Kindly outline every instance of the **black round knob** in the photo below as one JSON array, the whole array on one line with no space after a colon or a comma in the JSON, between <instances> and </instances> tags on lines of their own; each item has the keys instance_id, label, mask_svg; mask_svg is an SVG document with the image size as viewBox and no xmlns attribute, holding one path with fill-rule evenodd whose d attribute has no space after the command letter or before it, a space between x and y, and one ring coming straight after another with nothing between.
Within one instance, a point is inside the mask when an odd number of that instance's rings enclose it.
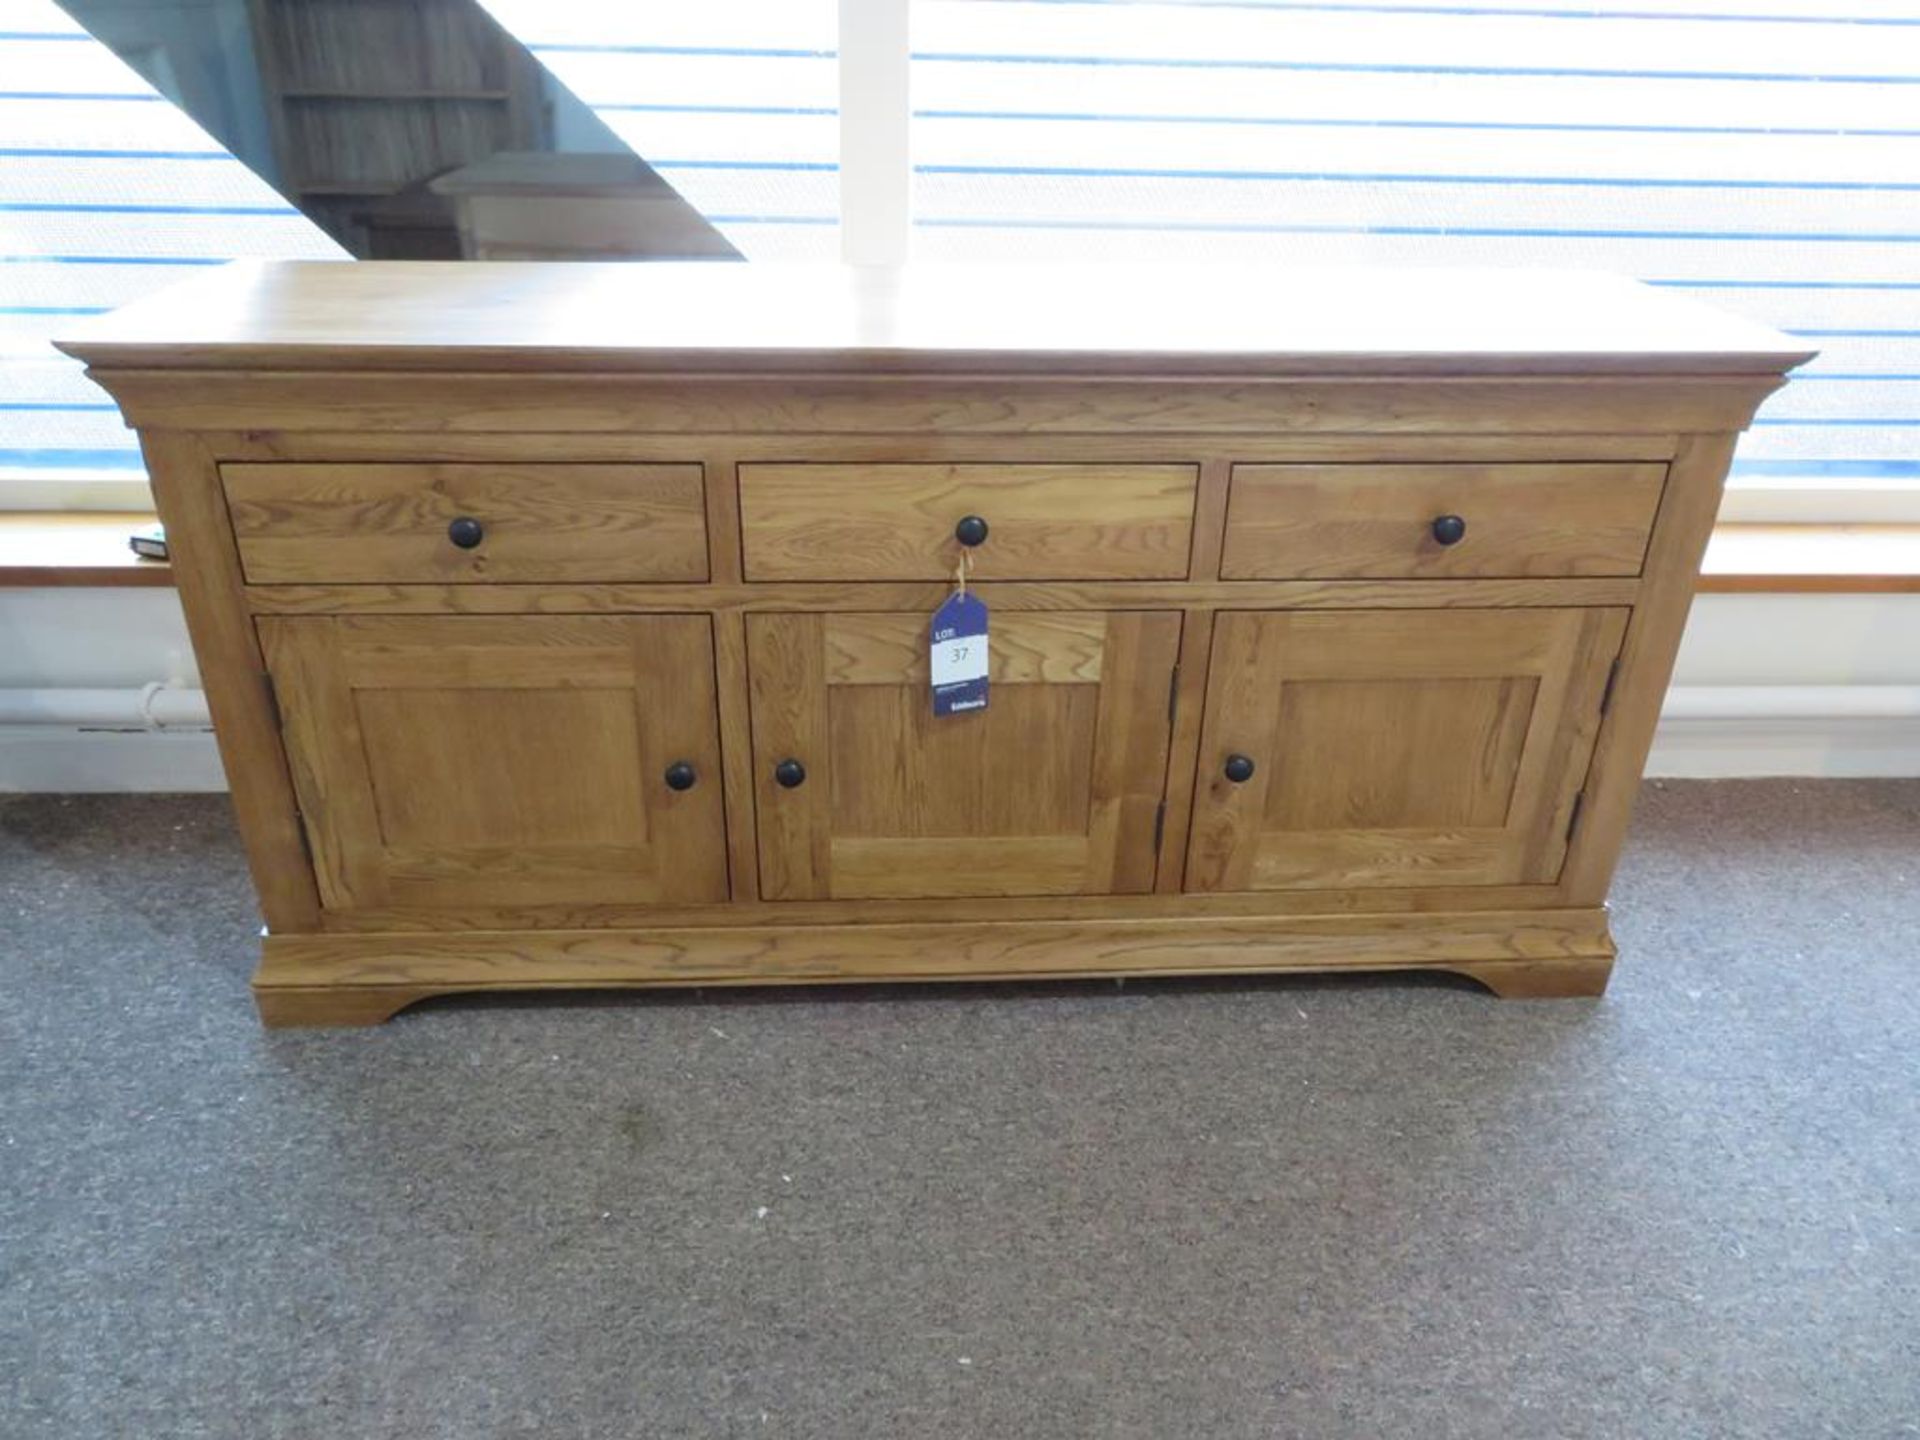
<instances>
[{"instance_id":1,"label":"black round knob","mask_svg":"<svg viewBox=\"0 0 1920 1440\"><path fill-rule=\"evenodd\" d=\"M480 545L484 537L484 528L480 522L472 517L462 516L451 521L448 527L448 537L452 544L461 549L472 549Z\"/></svg>"},{"instance_id":2,"label":"black round knob","mask_svg":"<svg viewBox=\"0 0 1920 1440\"><path fill-rule=\"evenodd\" d=\"M664 780L669 789L676 791L684 791L693 787L697 779L697 774L692 764L684 761L676 761L669 765L664 772Z\"/></svg>"},{"instance_id":3,"label":"black round knob","mask_svg":"<svg viewBox=\"0 0 1920 1440\"><path fill-rule=\"evenodd\" d=\"M1250 757L1240 754L1232 754L1226 760L1222 771L1228 780L1236 784L1243 783L1252 777L1255 772L1255 763Z\"/></svg>"},{"instance_id":4,"label":"black round knob","mask_svg":"<svg viewBox=\"0 0 1920 1440\"><path fill-rule=\"evenodd\" d=\"M989 533L989 527L985 518L975 515L969 515L962 518L955 527L955 536L961 545L971 548L984 543Z\"/></svg>"},{"instance_id":5,"label":"black round knob","mask_svg":"<svg viewBox=\"0 0 1920 1440\"><path fill-rule=\"evenodd\" d=\"M1442 546L1451 546L1460 542L1466 534L1466 521L1460 515L1446 514L1435 518L1431 525L1431 532L1435 541Z\"/></svg>"},{"instance_id":6,"label":"black round knob","mask_svg":"<svg viewBox=\"0 0 1920 1440\"><path fill-rule=\"evenodd\" d=\"M800 786L806 779L806 769L797 759L788 758L781 761L774 767L774 778L781 787L791 789Z\"/></svg>"}]
</instances>

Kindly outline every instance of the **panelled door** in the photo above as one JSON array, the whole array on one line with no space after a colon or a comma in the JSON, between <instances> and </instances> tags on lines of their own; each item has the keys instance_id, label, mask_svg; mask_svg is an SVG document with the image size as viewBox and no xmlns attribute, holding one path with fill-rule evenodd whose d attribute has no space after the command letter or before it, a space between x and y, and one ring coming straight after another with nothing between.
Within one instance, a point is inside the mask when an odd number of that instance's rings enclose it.
<instances>
[{"instance_id":1,"label":"panelled door","mask_svg":"<svg viewBox=\"0 0 1920 1440\"><path fill-rule=\"evenodd\" d=\"M283 712L284 735L324 903L328 908L572 905L719 901L728 898L711 627L706 616L262 618L256 623Z\"/></svg>"},{"instance_id":2,"label":"panelled door","mask_svg":"<svg viewBox=\"0 0 1920 1440\"><path fill-rule=\"evenodd\" d=\"M768 614L747 617L762 896L769 899L1056 895L1147 892L1154 885L1157 818L1167 764L1170 692L1181 618L1174 612L996 613L991 620L988 706L981 711L935 718L932 714L926 613Z\"/></svg>"},{"instance_id":3,"label":"panelled door","mask_svg":"<svg viewBox=\"0 0 1920 1440\"><path fill-rule=\"evenodd\" d=\"M1190 892L1314 888L1550 884L1557 879L1566 853L1567 833L1600 722L1610 667L1620 648L1628 613L1622 609L1517 609L1219 614L1216 621L1185 885Z\"/></svg>"}]
</instances>

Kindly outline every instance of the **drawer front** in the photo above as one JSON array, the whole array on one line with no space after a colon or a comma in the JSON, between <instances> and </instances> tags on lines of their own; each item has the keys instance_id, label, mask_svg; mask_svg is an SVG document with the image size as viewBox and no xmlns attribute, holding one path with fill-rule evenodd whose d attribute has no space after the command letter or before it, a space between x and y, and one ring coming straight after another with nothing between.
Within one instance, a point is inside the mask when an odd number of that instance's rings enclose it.
<instances>
[{"instance_id":1,"label":"drawer front","mask_svg":"<svg viewBox=\"0 0 1920 1440\"><path fill-rule=\"evenodd\" d=\"M690 464L322 463L225 464L221 472L245 576L250 583L395 583L701 581L708 573L701 466Z\"/></svg>"},{"instance_id":2,"label":"drawer front","mask_svg":"<svg viewBox=\"0 0 1920 1440\"><path fill-rule=\"evenodd\" d=\"M950 575L960 549L955 530L970 515L987 521L987 538L973 549L978 579L1177 579L1187 574L1198 467L1167 464L782 464L742 464L739 474L746 577L751 580L933 580Z\"/></svg>"},{"instance_id":3,"label":"drawer front","mask_svg":"<svg viewBox=\"0 0 1920 1440\"><path fill-rule=\"evenodd\" d=\"M1666 466L1657 463L1449 464L1263 464L1234 466L1221 572L1224 579L1626 576L1639 574L1663 486Z\"/></svg>"}]
</instances>

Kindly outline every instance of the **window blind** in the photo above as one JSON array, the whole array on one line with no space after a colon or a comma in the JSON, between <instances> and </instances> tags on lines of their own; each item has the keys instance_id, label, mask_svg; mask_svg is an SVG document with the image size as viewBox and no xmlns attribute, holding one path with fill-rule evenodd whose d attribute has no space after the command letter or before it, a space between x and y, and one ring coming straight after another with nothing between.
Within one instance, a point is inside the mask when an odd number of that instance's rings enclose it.
<instances>
[{"instance_id":1,"label":"window blind","mask_svg":"<svg viewBox=\"0 0 1920 1440\"><path fill-rule=\"evenodd\" d=\"M205 266L240 257L338 258L340 249L189 118L48 0L5 0L0 5L0 364L0 481L138 479L144 474L136 443L106 396L48 342L87 316L113 308Z\"/></svg>"},{"instance_id":2,"label":"window blind","mask_svg":"<svg viewBox=\"0 0 1920 1440\"><path fill-rule=\"evenodd\" d=\"M1214 258L1272 264L1525 265L1603 268L1671 287L1804 336L1822 356L1767 406L1740 448L1735 477L1920 479L1920 5L1868 0L1617 0L1613 3L1307 0L916 0L914 43L915 254L936 258Z\"/></svg>"},{"instance_id":3,"label":"window blind","mask_svg":"<svg viewBox=\"0 0 1920 1440\"><path fill-rule=\"evenodd\" d=\"M835 260L839 252L837 14L833 0L709 0L687 5L608 5L595 0L483 0L487 10L748 259Z\"/></svg>"}]
</instances>

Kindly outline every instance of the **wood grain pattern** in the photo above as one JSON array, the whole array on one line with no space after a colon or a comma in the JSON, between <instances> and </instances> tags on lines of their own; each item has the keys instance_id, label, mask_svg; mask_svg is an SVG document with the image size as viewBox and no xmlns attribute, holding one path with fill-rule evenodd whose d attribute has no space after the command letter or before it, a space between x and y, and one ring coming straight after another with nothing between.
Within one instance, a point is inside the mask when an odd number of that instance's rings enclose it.
<instances>
[{"instance_id":1,"label":"wood grain pattern","mask_svg":"<svg viewBox=\"0 0 1920 1440\"><path fill-rule=\"evenodd\" d=\"M451 995L497 993L503 990L586 990L612 987L597 982L573 983L562 980L501 986L477 982L436 986L326 984L317 986L271 986L255 990L258 1013L266 1028L378 1026L419 1001ZM1531 961L1469 961L1409 966L1380 961L1369 968L1384 970L1430 970L1452 973L1477 982L1501 999L1592 998L1604 994L1613 965L1611 956ZM1076 973L1073 978L1160 978L1223 973L1215 970L1093 970ZM651 980L620 982L623 988L663 988L764 983L755 976L721 980ZM1321 973L1346 967L1303 964L1278 967L1279 973ZM862 974L843 978L853 983L920 978ZM964 977L970 979L1027 979L1026 971ZM833 983L843 977L826 977L813 983Z\"/></svg>"},{"instance_id":2,"label":"wood grain pattern","mask_svg":"<svg viewBox=\"0 0 1920 1440\"><path fill-rule=\"evenodd\" d=\"M976 514L989 520L990 537L973 551L975 579L1171 579L1187 574L1197 468L1191 465L915 465L863 463L780 465L754 463L739 467L747 578L755 581L937 579L951 575L960 555L954 529L960 518Z\"/></svg>"},{"instance_id":3,"label":"wood grain pattern","mask_svg":"<svg viewBox=\"0 0 1920 1440\"><path fill-rule=\"evenodd\" d=\"M1232 437L1230 455L1220 453L1217 438L1200 432L1176 439L1155 435L976 435L924 430L907 436L836 433L823 435L690 432L668 435L610 432L450 433L444 430L388 431L253 429L206 432L206 442L222 461L439 461L635 463L684 460L698 451L729 494L735 460L900 463L1165 463L1171 447L1216 454L1220 463L1341 461L1363 463L1462 461L1547 463L1670 459L1679 445L1674 433L1449 434L1445 433L1243 434Z\"/></svg>"},{"instance_id":4,"label":"wood grain pattern","mask_svg":"<svg viewBox=\"0 0 1920 1440\"><path fill-rule=\"evenodd\" d=\"M1558 649L1548 673L1566 677L1557 714L1546 715L1536 706L1536 729L1529 734L1529 743L1546 736L1537 774L1540 784L1552 789L1552 802L1534 809L1531 829L1523 832L1519 845L1529 859L1523 880L1546 882L1559 880L1565 868L1577 806L1584 812L1588 787L1587 777L1601 727L1612 704L1625 666L1624 641L1632 613L1615 610L1581 611L1579 621L1559 626ZM1522 769L1522 783L1532 784L1536 776Z\"/></svg>"},{"instance_id":5,"label":"wood grain pattern","mask_svg":"<svg viewBox=\"0 0 1920 1440\"><path fill-rule=\"evenodd\" d=\"M747 646L744 619L739 613L719 613L712 616L715 653L715 671L724 790L725 816L731 893L736 903L756 903L761 892L755 826L755 780L752 756Z\"/></svg>"},{"instance_id":6,"label":"wood grain pattern","mask_svg":"<svg viewBox=\"0 0 1920 1440\"><path fill-rule=\"evenodd\" d=\"M1084 834L1062 835L1040 834L1011 839L1005 835L907 837L835 836L830 842L831 888L835 896L870 899L971 896L1072 895L1088 890L1094 843Z\"/></svg>"},{"instance_id":7,"label":"wood grain pattern","mask_svg":"<svg viewBox=\"0 0 1920 1440\"><path fill-rule=\"evenodd\" d=\"M1092 861L1084 888L1095 893L1146 893L1153 888L1171 727L1181 616L1168 612L1124 612L1108 616L1108 640L1093 744L1089 828Z\"/></svg>"},{"instance_id":8,"label":"wood grain pattern","mask_svg":"<svg viewBox=\"0 0 1920 1440\"><path fill-rule=\"evenodd\" d=\"M308 826L321 893L331 909L391 905L678 903L724 900L728 894L712 643L706 617L420 618L261 619L259 633L282 697L289 755ZM688 762L705 782L676 793L662 779L668 765Z\"/></svg>"},{"instance_id":9,"label":"wood grain pattern","mask_svg":"<svg viewBox=\"0 0 1920 1440\"><path fill-rule=\"evenodd\" d=\"M760 267L471 267L398 273L367 265L233 271L107 324L77 346L144 435L270 927L258 989L268 1023L367 1023L425 995L468 989L1352 968L1449 967L1507 995L1598 994L1614 955L1602 904L1737 430L1804 354L1791 341L1631 285L1534 277L1347 279L1264 273L1258 287L1165 272L1122 305L1086 301L1112 278L1058 271L998 282L829 274L811 291ZM989 520L974 583L994 614L990 708L936 722L927 701L926 636L969 512ZM480 555L448 554L446 521L471 509L490 532ZM1426 538L1434 513L1463 514L1468 538L1445 551ZM1242 786L1220 774L1234 750L1259 761ZM773 781L789 755L809 771L797 789ZM673 759L695 767L691 790L664 785ZM269 663L284 705L284 737L262 677Z\"/></svg>"},{"instance_id":10,"label":"wood grain pattern","mask_svg":"<svg viewBox=\"0 0 1920 1440\"><path fill-rule=\"evenodd\" d=\"M828 694L832 808L835 838L998 839L1015 852L1057 837L1085 846L1092 801L1090 757L1095 743L1100 690L1092 684L1063 683L1002 686L985 713L934 717L926 682L912 680L891 686L831 687ZM933 893L975 893L988 884L968 865L960 876L933 882L961 887ZM847 876L835 873L833 894L851 896L860 893ZM1000 877L1021 877L1016 857L994 865ZM1045 869L1036 859L1032 881Z\"/></svg>"},{"instance_id":11,"label":"wood grain pattern","mask_svg":"<svg viewBox=\"0 0 1920 1440\"><path fill-rule=\"evenodd\" d=\"M1550 883L1559 875L1565 838L1552 830L1573 805L1598 725L1600 695L1627 619L1619 610L1536 610L1416 616L1230 613L1219 616L1186 884L1193 890ZM1253 776L1235 784L1222 768L1230 753L1254 759Z\"/></svg>"},{"instance_id":12,"label":"wood grain pattern","mask_svg":"<svg viewBox=\"0 0 1920 1440\"><path fill-rule=\"evenodd\" d=\"M1214 612L1197 606L1183 612L1173 705L1173 727L1170 741L1161 839L1156 870L1156 892L1176 897L1183 891L1187 857L1187 839L1195 796L1196 769L1214 633Z\"/></svg>"},{"instance_id":13,"label":"wood grain pattern","mask_svg":"<svg viewBox=\"0 0 1920 1440\"><path fill-rule=\"evenodd\" d=\"M302 807L314 873L324 904L335 908L388 903L392 898L380 872L381 835L372 779L365 765L352 697L339 665L337 620L260 620L256 626L274 691L286 690L288 698L280 704L287 761Z\"/></svg>"},{"instance_id":14,"label":"wood grain pattern","mask_svg":"<svg viewBox=\"0 0 1920 1440\"><path fill-rule=\"evenodd\" d=\"M786 582L729 586L545 586L323 585L247 587L246 602L258 614L409 614L640 613L709 609L719 612L786 612L921 611L929 615L952 590L947 582L810 583ZM1635 602L1641 582L1635 578L1549 580L1433 580L1165 582L991 582L973 587L996 615L1011 611L1103 611L1132 608L1438 609L1455 608L1627 606Z\"/></svg>"},{"instance_id":15,"label":"wood grain pattern","mask_svg":"<svg viewBox=\"0 0 1920 1440\"><path fill-rule=\"evenodd\" d=\"M1831 594L1840 593L1906 593L1920 590L1920 527L1898 524L1716 523L1696 588L1699 593ZM0 587L173 587L170 564L136 556L125 545L128 533L158 523L155 515L132 512L23 512L0 516ZM739 563L737 521L723 526L715 517L723 512L712 496L727 494L727 486L715 486L709 495L707 518L714 579L737 585ZM1195 540L1218 529L1206 521L1205 478ZM1208 561L1195 549L1195 575L1209 575ZM723 561L730 555L734 573L724 574ZM1597 436L1584 441L1600 449Z\"/></svg>"},{"instance_id":16,"label":"wood grain pattern","mask_svg":"<svg viewBox=\"0 0 1920 1440\"><path fill-rule=\"evenodd\" d=\"M1556 960L1505 962L1473 962L1454 965L1448 968L1483 985L1500 999L1595 998L1605 993L1615 960L1611 954Z\"/></svg>"},{"instance_id":17,"label":"wood grain pattern","mask_svg":"<svg viewBox=\"0 0 1920 1440\"><path fill-rule=\"evenodd\" d=\"M759 844L760 898L772 900L825 898L831 894L831 758L825 654L825 617L817 615L772 615L746 617L754 780ZM808 782L790 790L777 785L775 767L789 758L801 760L808 772Z\"/></svg>"},{"instance_id":18,"label":"wood grain pattern","mask_svg":"<svg viewBox=\"0 0 1920 1440\"><path fill-rule=\"evenodd\" d=\"M1282 920L1106 921L756 927L674 930L269 937L254 988L271 1023L367 1023L384 1017L376 995L390 993L403 1004L431 993L509 989L1103 975L1183 975L1246 972L1429 968L1460 969L1496 989L1510 983L1515 993L1544 993L1557 975L1590 988L1615 953L1603 909L1391 917L1307 917Z\"/></svg>"},{"instance_id":19,"label":"wood grain pattern","mask_svg":"<svg viewBox=\"0 0 1920 1440\"><path fill-rule=\"evenodd\" d=\"M1196 496L1194 537L1188 574L1193 581L1213 581L1221 578L1222 553L1225 540L1225 519L1228 508L1234 463L1223 456L1214 454L1205 459L1201 467Z\"/></svg>"},{"instance_id":20,"label":"wood grain pattern","mask_svg":"<svg viewBox=\"0 0 1920 1440\"><path fill-rule=\"evenodd\" d=\"M750 616L748 626L764 898L837 899L1145 892L1153 886L1155 817L1164 779L1169 726L1167 706L1180 617L1162 612L1006 616L995 620L990 645L990 703L984 712L936 718L930 709L926 614ZM773 781L774 768L789 757L805 765L806 783L788 790Z\"/></svg>"},{"instance_id":21,"label":"wood grain pattern","mask_svg":"<svg viewBox=\"0 0 1920 1440\"><path fill-rule=\"evenodd\" d=\"M663 374L415 374L398 371L194 371L112 368L93 373L139 428L245 431L250 429L505 434L808 435L853 433L914 437L938 430L957 435L1091 435L1344 436L1360 434L1542 437L1599 429L1650 437L1741 428L1782 379L1777 375L1700 378L1631 376L1486 379L1281 379L1027 378L1011 388L1005 377Z\"/></svg>"},{"instance_id":22,"label":"wood grain pattern","mask_svg":"<svg viewBox=\"0 0 1920 1440\"><path fill-rule=\"evenodd\" d=\"M447 992L433 987L324 985L303 987L289 986L257 987L253 992L261 1025L269 1029L372 1026L383 1023L409 1005Z\"/></svg>"},{"instance_id":23,"label":"wood grain pattern","mask_svg":"<svg viewBox=\"0 0 1920 1440\"><path fill-rule=\"evenodd\" d=\"M1103 614L1030 612L1006 616L992 627L988 675L991 684L1098 683L1108 636L1108 618ZM835 685L930 685L929 642L930 614L910 613L837 613L827 616L823 637L827 683Z\"/></svg>"},{"instance_id":24,"label":"wood grain pattern","mask_svg":"<svg viewBox=\"0 0 1920 1440\"><path fill-rule=\"evenodd\" d=\"M699 465L370 463L364 464L227 464L220 470L244 569L252 584L407 582L699 581L708 576L702 475ZM485 536L477 547L462 550L448 539L448 525L459 516L480 521Z\"/></svg>"},{"instance_id":25,"label":"wood grain pattern","mask_svg":"<svg viewBox=\"0 0 1920 1440\"><path fill-rule=\"evenodd\" d=\"M168 530L177 587L197 659L255 890L269 928L280 932L316 928L320 904L261 649L244 600L244 581L220 493L216 467L206 445L192 435L142 434L141 446L158 511Z\"/></svg>"},{"instance_id":26,"label":"wood grain pattern","mask_svg":"<svg viewBox=\"0 0 1920 1440\"><path fill-rule=\"evenodd\" d=\"M544 906L465 905L456 909L396 906L322 912L320 929L341 934L462 931L726 926L733 925L837 924L974 920L989 912L994 919L1084 920L1363 914L1423 914L1502 909L1555 908L1560 899L1557 886L1438 886L1401 889L1323 889L1296 891L994 897L989 903L977 897L919 897L896 899L760 901L750 894L725 906L630 905Z\"/></svg>"},{"instance_id":27,"label":"wood grain pattern","mask_svg":"<svg viewBox=\"0 0 1920 1440\"><path fill-rule=\"evenodd\" d=\"M1569 896L1602 903L1613 874L1692 601L1694 582L1714 524L1737 435L1708 434L1686 438L1672 464L1647 562L1647 578L1624 638L1612 703L1599 732L1586 785L1579 832L1567 858L1562 884Z\"/></svg>"},{"instance_id":28,"label":"wood grain pattern","mask_svg":"<svg viewBox=\"0 0 1920 1440\"><path fill-rule=\"evenodd\" d=\"M571 369L681 370L723 367L734 375L820 364L856 365L868 376L937 366L1026 378L1118 369L1167 374L1294 374L1455 376L1465 374L1774 374L1809 357L1806 347L1775 331L1614 276L1564 271L1281 267L988 265L881 268L655 264L339 264L287 262L233 265L78 327L62 346L95 366L152 363L254 370L299 366L548 373Z\"/></svg>"},{"instance_id":29,"label":"wood grain pattern","mask_svg":"<svg viewBox=\"0 0 1920 1440\"><path fill-rule=\"evenodd\" d=\"M1239 465L1234 470L1221 574L1228 579L1361 578L1454 578L1639 575L1666 471L1656 464ZM1433 537L1433 520L1451 514L1467 522L1464 539L1444 546Z\"/></svg>"},{"instance_id":30,"label":"wood grain pattern","mask_svg":"<svg viewBox=\"0 0 1920 1440\"><path fill-rule=\"evenodd\" d=\"M709 550L708 577L716 583L737 585L743 577L743 559L737 479L738 451L723 443L718 442L704 450L702 469L706 528Z\"/></svg>"}]
</instances>

